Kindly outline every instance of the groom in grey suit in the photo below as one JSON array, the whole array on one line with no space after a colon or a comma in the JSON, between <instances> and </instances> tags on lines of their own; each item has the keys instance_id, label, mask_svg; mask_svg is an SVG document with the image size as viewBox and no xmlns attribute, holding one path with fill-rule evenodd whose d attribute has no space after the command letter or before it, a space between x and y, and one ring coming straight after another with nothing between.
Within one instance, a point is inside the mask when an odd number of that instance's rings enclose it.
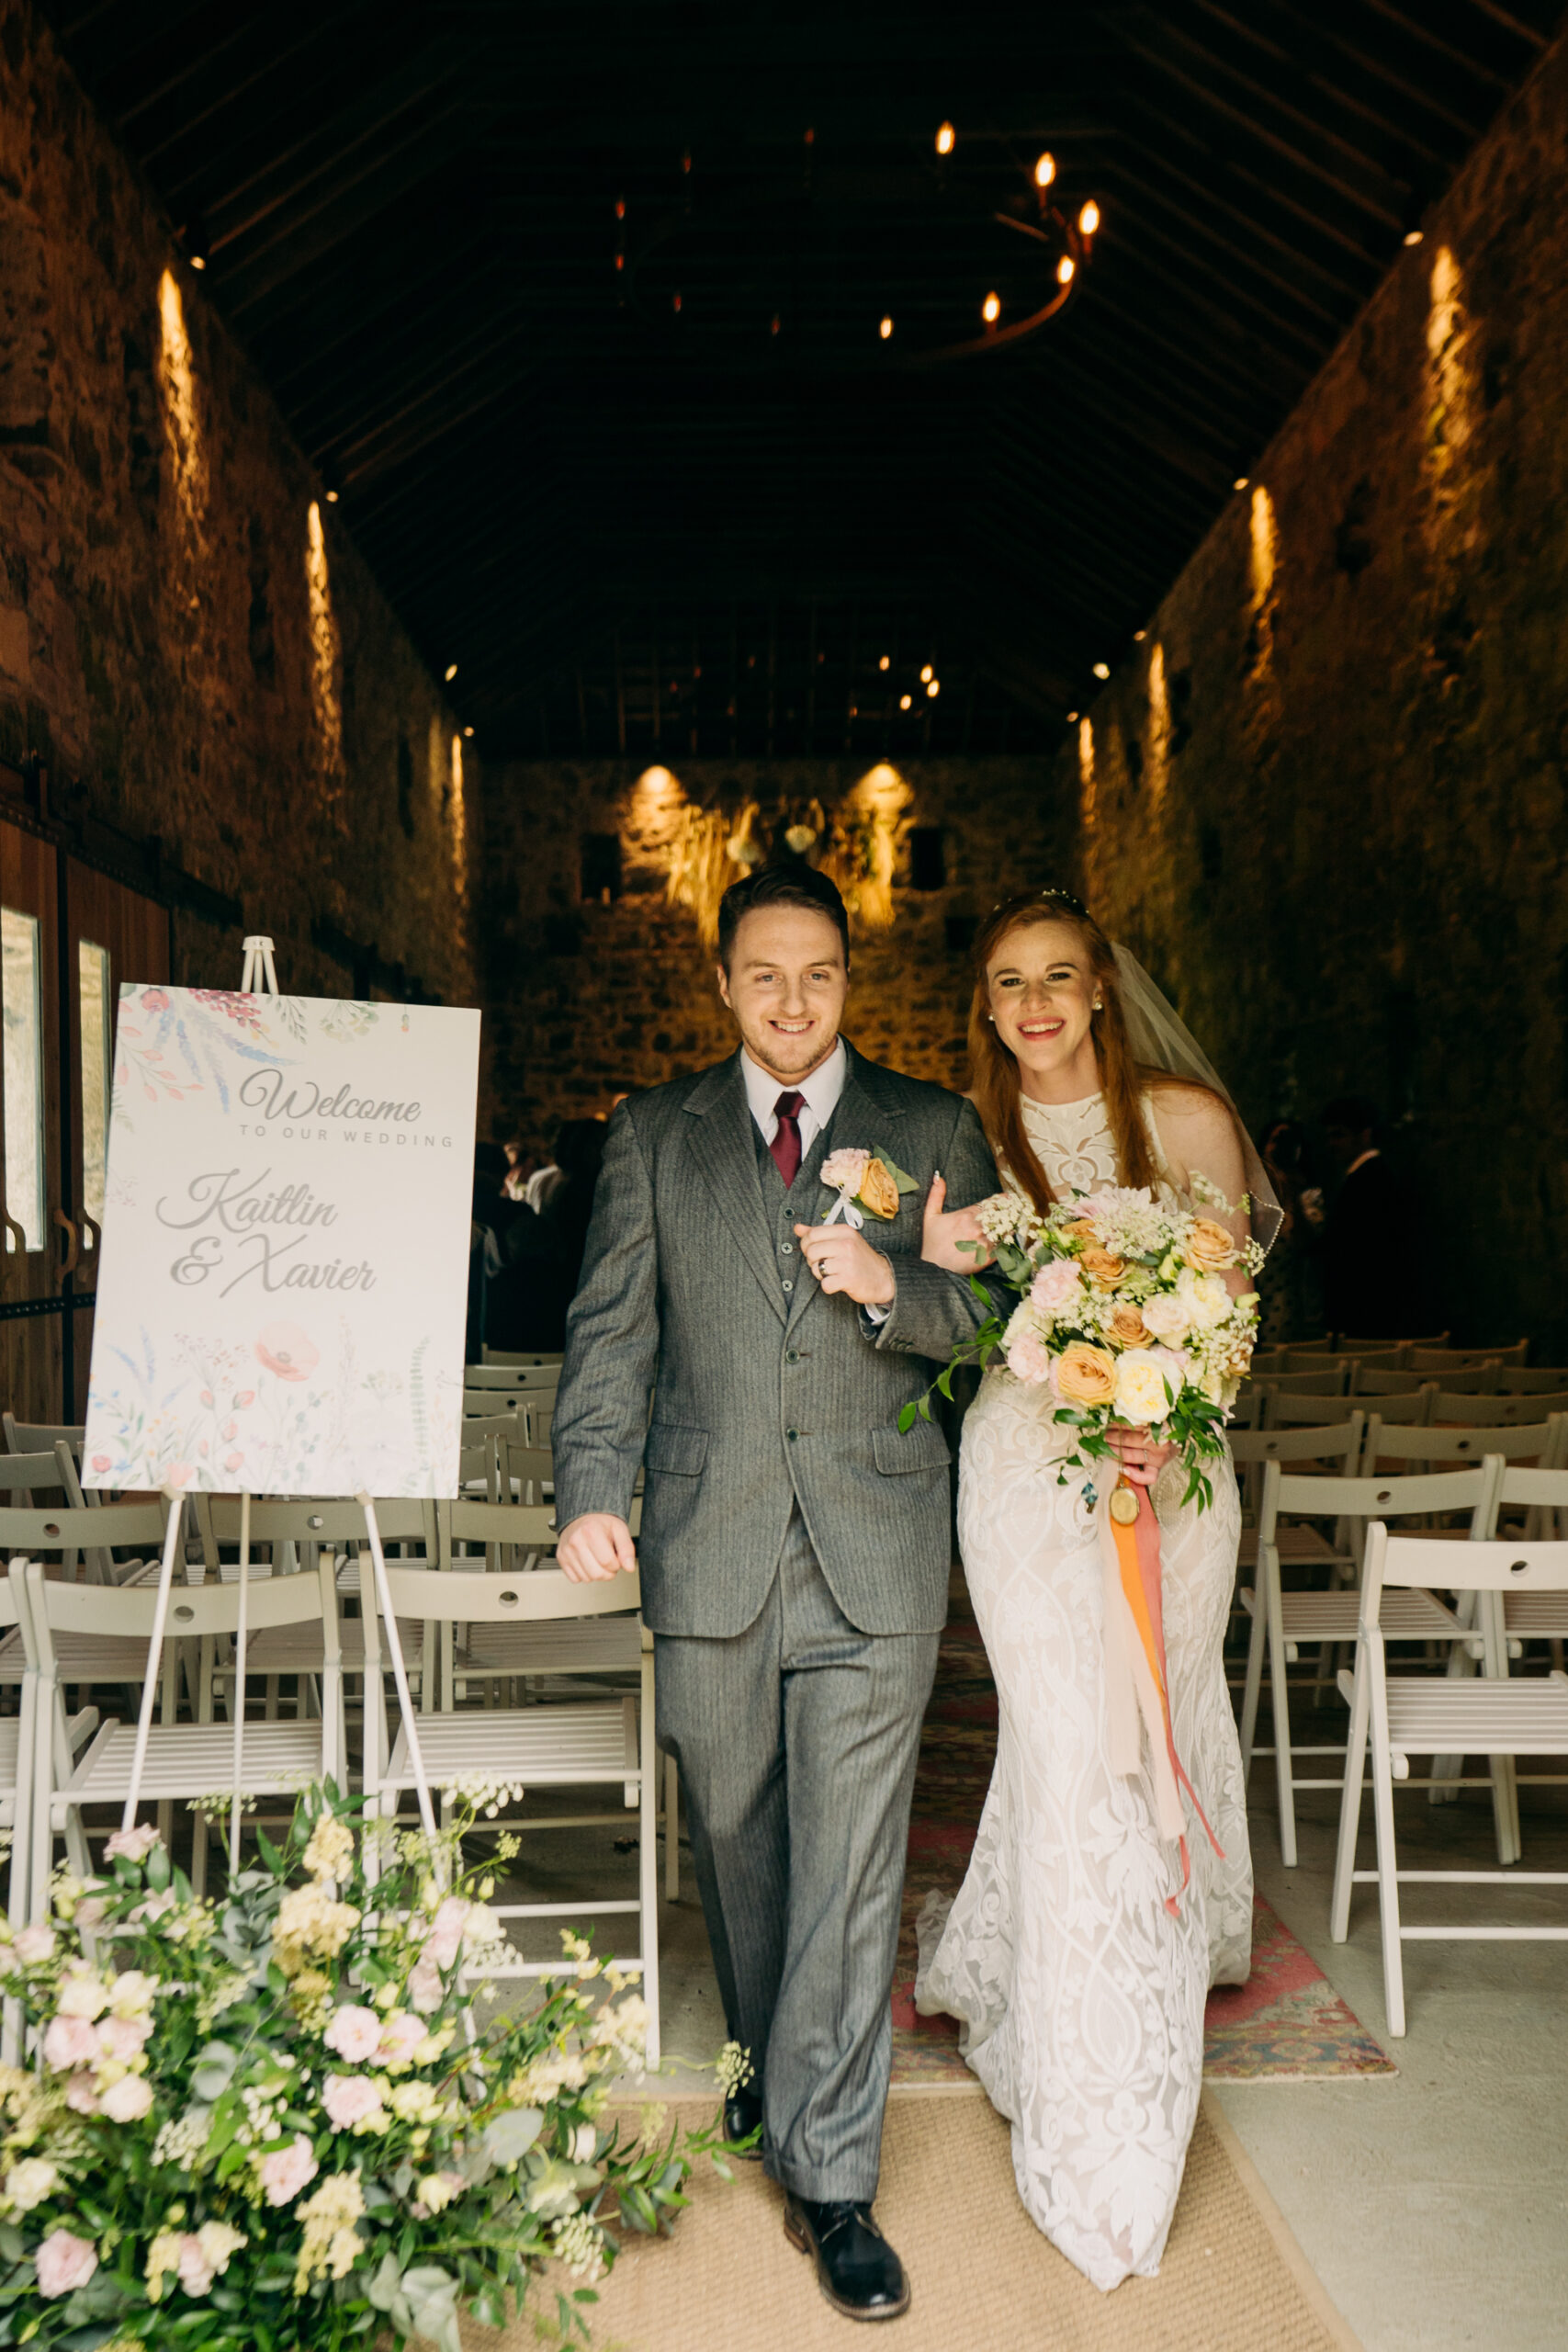
<instances>
[{"instance_id":1,"label":"groom in grey suit","mask_svg":"<svg viewBox=\"0 0 1568 2352\"><path fill-rule=\"evenodd\" d=\"M817 2261L822 2290L846 2316L891 2318L909 2301L902 2267L872 2219L891 2052L889 2006L918 1737L946 1611L950 1562L949 1445L935 1422L898 1431L898 1413L984 1316L965 1279L921 1260L922 1205L940 1170L954 1208L996 1191L996 1172L972 1106L955 1095L867 1062L838 1035L849 980L848 924L838 890L807 866L767 867L731 887L721 906L718 985L740 1031L741 1049L717 1068L630 1098L612 1118L552 1430L560 1566L580 1579L640 1566L643 1619L655 1634L659 1740L677 1758L686 1792L694 1857L730 2035L750 2052L757 2085L728 2102L733 2136L762 2124L764 2162L787 2192L786 2230ZM827 1154L848 1148L877 1154L916 1181L890 1217L823 1224L835 1198L818 1176ZM639 1465L646 1470L638 1560L626 1523Z\"/></svg>"}]
</instances>

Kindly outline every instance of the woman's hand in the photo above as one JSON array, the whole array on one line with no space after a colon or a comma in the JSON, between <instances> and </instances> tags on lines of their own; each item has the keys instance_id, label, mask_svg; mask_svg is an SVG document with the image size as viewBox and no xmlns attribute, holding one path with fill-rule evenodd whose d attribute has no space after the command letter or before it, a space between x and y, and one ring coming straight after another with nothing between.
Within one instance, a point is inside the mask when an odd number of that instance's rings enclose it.
<instances>
[{"instance_id":1,"label":"woman's hand","mask_svg":"<svg viewBox=\"0 0 1568 2352\"><path fill-rule=\"evenodd\" d=\"M1119 1458L1123 1474L1130 1483L1147 1487L1152 1487L1163 1468L1176 1454L1178 1450L1174 1444L1153 1442L1147 1430L1113 1423L1106 1429L1107 1440Z\"/></svg>"},{"instance_id":2,"label":"woman's hand","mask_svg":"<svg viewBox=\"0 0 1568 2352\"><path fill-rule=\"evenodd\" d=\"M923 1214L921 1259L956 1272L973 1272L991 1262L995 1252L982 1236L976 1207L944 1214L947 1185L939 1172L933 1179Z\"/></svg>"}]
</instances>

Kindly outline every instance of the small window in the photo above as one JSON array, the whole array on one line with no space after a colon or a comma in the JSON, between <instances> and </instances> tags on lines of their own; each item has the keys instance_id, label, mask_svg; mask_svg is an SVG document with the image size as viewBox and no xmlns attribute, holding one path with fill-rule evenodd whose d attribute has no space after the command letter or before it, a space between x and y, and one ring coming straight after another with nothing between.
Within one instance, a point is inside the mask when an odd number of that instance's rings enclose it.
<instances>
[{"instance_id":1,"label":"small window","mask_svg":"<svg viewBox=\"0 0 1568 2352\"><path fill-rule=\"evenodd\" d=\"M107 950L83 938L79 943L80 1056L82 1079L82 1204L85 1216L100 1226L103 1219L111 1080L110 956ZM92 1247L92 1235L84 1230L84 1246Z\"/></svg>"},{"instance_id":2,"label":"small window","mask_svg":"<svg viewBox=\"0 0 1568 2352\"><path fill-rule=\"evenodd\" d=\"M0 1024L3 1028L6 1211L22 1227L28 1253L44 1249L43 1064L39 925L35 918L8 908L0 910ZM6 1228L6 1249L15 1250L15 1233Z\"/></svg>"}]
</instances>

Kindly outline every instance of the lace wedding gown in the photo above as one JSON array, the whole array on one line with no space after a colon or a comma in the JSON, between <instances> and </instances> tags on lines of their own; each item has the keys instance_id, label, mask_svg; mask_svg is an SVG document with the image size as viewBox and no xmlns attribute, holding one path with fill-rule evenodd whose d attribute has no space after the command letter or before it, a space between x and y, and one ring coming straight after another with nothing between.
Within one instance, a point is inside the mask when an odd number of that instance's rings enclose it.
<instances>
[{"instance_id":1,"label":"lace wedding gown","mask_svg":"<svg viewBox=\"0 0 1568 2352\"><path fill-rule=\"evenodd\" d=\"M1180 1886L1179 1850L1159 1837L1145 1781L1111 1772L1103 1690L1101 1563L1079 1470L1057 1485L1057 1464L1071 1442L1037 1391L993 1370L965 1418L961 1459L959 1535L968 1584L1000 1699L998 1756L969 1870L956 1900L931 1894L920 1916L917 2007L960 2018L965 2059L1011 2127L1015 2177L1025 2208L1052 2242L1101 2290L1157 2270L1177 2199L1201 2087L1205 1997L1211 1984L1245 1982L1250 1962L1251 1874L1240 1757L1221 1659L1237 1552L1239 1505L1228 1463L1214 1472L1212 1509L1176 1508L1168 1472L1155 1491L1162 1530L1164 1621L1176 1745L1225 1859L1218 1860L1187 1804L1191 1881L1173 1918L1165 1903ZM1023 1105L1029 1136L1059 1197L1118 1182L1113 1142L1099 1094L1070 1106Z\"/></svg>"}]
</instances>

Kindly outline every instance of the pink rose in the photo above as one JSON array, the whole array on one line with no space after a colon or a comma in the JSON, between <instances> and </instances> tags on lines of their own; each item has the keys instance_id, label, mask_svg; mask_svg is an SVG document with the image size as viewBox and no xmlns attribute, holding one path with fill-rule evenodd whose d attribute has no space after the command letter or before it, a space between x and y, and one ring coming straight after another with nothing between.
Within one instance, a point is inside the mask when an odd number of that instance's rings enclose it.
<instances>
[{"instance_id":1,"label":"pink rose","mask_svg":"<svg viewBox=\"0 0 1568 2352\"><path fill-rule=\"evenodd\" d=\"M225 1456L224 1466L229 1473L237 1472L243 1464L244 1457L241 1452L233 1452Z\"/></svg>"},{"instance_id":2,"label":"pink rose","mask_svg":"<svg viewBox=\"0 0 1568 2352\"><path fill-rule=\"evenodd\" d=\"M268 2203L276 2208L290 2202L316 2175L319 2168L309 2140L298 2134L287 2147L274 2151L265 2157L259 2168L260 2182Z\"/></svg>"},{"instance_id":3,"label":"pink rose","mask_svg":"<svg viewBox=\"0 0 1568 2352\"><path fill-rule=\"evenodd\" d=\"M68 2294L90 2281L99 2264L95 2245L63 2228L57 2228L39 2246L34 2257L39 2294L52 2300Z\"/></svg>"},{"instance_id":4,"label":"pink rose","mask_svg":"<svg viewBox=\"0 0 1568 2352\"><path fill-rule=\"evenodd\" d=\"M412 2062L414 2051L425 2037L425 2028L422 2019L402 2009L393 2009L383 2020L376 2055L382 2064L392 2064Z\"/></svg>"},{"instance_id":5,"label":"pink rose","mask_svg":"<svg viewBox=\"0 0 1568 2352\"><path fill-rule=\"evenodd\" d=\"M237 1423L231 1419L222 1425L220 1433L224 1442L232 1442L237 1434Z\"/></svg>"},{"instance_id":6,"label":"pink rose","mask_svg":"<svg viewBox=\"0 0 1568 2352\"><path fill-rule=\"evenodd\" d=\"M1009 1344L1006 1352L1007 1365L1016 1377L1029 1385L1044 1385L1052 1381L1052 1360L1042 1340L1034 1333L1023 1331Z\"/></svg>"},{"instance_id":7,"label":"pink rose","mask_svg":"<svg viewBox=\"0 0 1568 2352\"><path fill-rule=\"evenodd\" d=\"M376 2053L381 2036L382 2019L378 2012L367 2007L345 2004L335 2008L322 2036L324 2042L351 2064L360 2064Z\"/></svg>"},{"instance_id":8,"label":"pink rose","mask_svg":"<svg viewBox=\"0 0 1568 2352\"><path fill-rule=\"evenodd\" d=\"M369 2076L333 2075L326 2079L321 2091L322 2104L335 2130L342 2132L357 2129L370 2122L379 2122L384 2117L379 2086Z\"/></svg>"},{"instance_id":9,"label":"pink rose","mask_svg":"<svg viewBox=\"0 0 1568 2352\"><path fill-rule=\"evenodd\" d=\"M141 991L141 1002L147 1012L157 1012L168 1009L171 1001L166 991L161 988L150 987Z\"/></svg>"},{"instance_id":10,"label":"pink rose","mask_svg":"<svg viewBox=\"0 0 1568 2352\"><path fill-rule=\"evenodd\" d=\"M130 2018L112 2017L104 2019L96 2029L100 2047L105 2056L127 2064L138 2056L153 2030L151 2016Z\"/></svg>"},{"instance_id":11,"label":"pink rose","mask_svg":"<svg viewBox=\"0 0 1568 2352\"><path fill-rule=\"evenodd\" d=\"M1114 1195L1107 1193L1099 1193L1086 1197L1075 1204L1075 1214L1079 1219L1093 1219L1105 1216L1112 1213L1118 1204Z\"/></svg>"},{"instance_id":12,"label":"pink rose","mask_svg":"<svg viewBox=\"0 0 1568 2352\"><path fill-rule=\"evenodd\" d=\"M1140 1308L1146 1329L1158 1340L1172 1340L1184 1337L1190 1329L1190 1317L1180 1301L1171 1295L1158 1295L1140 1303Z\"/></svg>"},{"instance_id":13,"label":"pink rose","mask_svg":"<svg viewBox=\"0 0 1568 2352\"><path fill-rule=\"evenodd\" d=\"M431 1930L423 1946L423 1956L442 1969L449 1969L457 1960L461 1945L463 1929L470 1905L464 1898L451 1896L443 1901L434 1917Z\"/></svg>"},{"instance_id":14,"label":"pink rose","mask_svg":"<svg viewBox=\"0 0 1568 2352\"><path fill-rule=\"evenodd\" d=\"M280 1378L290 1382L304 1382L320 1361L319 1351L307 1333L297 1324L280 1321L265 1327L254 1341L254 1352L263 1365Z\"/></svg>"},{"instance_id":15,"label":"pink rose","mask_svg":"<svg viewBox=\"0 0 1568 2352\"><path fill-rule=\"evenodd\" d=\"M129 2075L122 2077L100 2095L101 2111L113 2121L123 2124L138 2120L149 2113L153 2104L153 2093L144 2076Z\"/></svg>"},{"instance_id":16,"label":"pink rose","mask_svg":"<svg viewBox=\"0 0 1568 2352\"><path fill-rule=\"evenodd\" d=\"M160 1841L159 1832L152 1824L143 1824L115 1832L106 1843L106 1857L110 1860L125 1857L140 1864Z\"/></svg>"},{"instance_id":17,"label":"pink rose","mask_svg":"<svg viewBox=\"0 0 1568 2352\"><path fill-rule=\"evenodd\" d=\"M179 2243L178 2277L186 2293L194 2297L204 2296L212 2286L217 2272L198 2234L186 2233L181 2235Z\"/></svg>"},{"instance_id":18,"label":"pink rose","mask_svg":"<svg viewBox=\"0 0 1568 2352\"><path fill-rule=\"evenodd\" d=\"M107 1914L108 1905L107 1898L95 1895L85 1898L77 1905L74 1916L74 1924L85 1934L93 1934L99 1928Z\"/></svg>"},{"instance_id":19,"label":"pink rose","mask_svg":"<svg viewBox=\"0 0 1568 2352\"><path fill-rule=\"evenodd\" d=\"M57 2015L51 2022L44 2036L43 2052L46 2063L53 2072L70 2072L95 2064L101 2052L97 2029L86 2018Z\"/></svg>"},{"instance_id":20,"label":"pink rose","mask_svg":"<svg viewBox=\"0 0 1568 2352\"><path fill-rule=\"evenodd\" d=\"M212 1393L209 1390L204 1388L200 1393L200 1401L203 1407L211 1408L215 1401Z\"/></svg>"},{"instance_id":21,"label":"pink rose","mask_svg":"<svg viewBox=\"0 0 1568 2352\"><path fill-rule=\"evenodd\" d=\"M838 1190L852 1198L856 1195L869 1166L872 1155L868 1149L846 1148L831 1152L823 1161L819 1173L819 1182L828 1188Z\"/></svg>"},{"instance_id":22,"label":"pink rose","mask_svg":"<svg viewBox=\"0 0 1568 2352\"><path fill-rule=\"evenodd\" d=\"M434 1961L425 1956L416 1963L408 1979L407 1994L412 2007L423 2018L440 2008L444 1996L444 1989L439 1973Z\"/></svg>"},{"instance_id":23,"label":"pink rose","mask_svg":"<svg viewBox=\"0 0 1568 2352\"><path fill-rule=\"evenodd\" d=\"M65 2095L66 2104L73 2111L87 2116L96 2115L101 2109L94 2073L85 2070L73 2074L67 2083Z\"/></svg>"},{"instance_id":24,"label":"pink rose","mask_svg":"<svg viewBox=\"0 0 1568 2352\"><path fill-rule=\"evenodd\" d=\"M248 1389L235 1394L233 1401L236 1409L245 1409L254 1402L255 1391Z\"/></svg>"},{"instance_id":25,"label":"pink rose","mask_svg":"<svg viewBox=\"0 0 1568 2352\"><path fill-rule=\"evenodd\" d=\"M1030 1295L1034 1306L1042 1315L1055 1316L1083 1295L1083 1283L1076 1264L1070 1259L1059 1258L1049 1261L1035 1274L1031 1285Z\"/></svg>"},{"instance_id":26,"label":"pink rose","mask_svg":"<svg viewBox=\"0 0 1568 2352\"><path fill-rule=\"evenodd\" d=\"M52 1930L44 1925L37 1924L23 1928L16 1937L12 1948L17 1960L28 1966L46 1962L53 1956L56 1947L56 1939Z\"/></svg>"},{"instance_id":27,"label":"pink rose","mask_svg":"<svg viewBox=\"0 0 1568 2352\"><path fill-rule=\"evenodd\" d=\"M92 1456L91 1466L96 1474L107 1474L111 1466L111 1459L107 1454L98 1453Z\"/></svg>"}]
</instances>

